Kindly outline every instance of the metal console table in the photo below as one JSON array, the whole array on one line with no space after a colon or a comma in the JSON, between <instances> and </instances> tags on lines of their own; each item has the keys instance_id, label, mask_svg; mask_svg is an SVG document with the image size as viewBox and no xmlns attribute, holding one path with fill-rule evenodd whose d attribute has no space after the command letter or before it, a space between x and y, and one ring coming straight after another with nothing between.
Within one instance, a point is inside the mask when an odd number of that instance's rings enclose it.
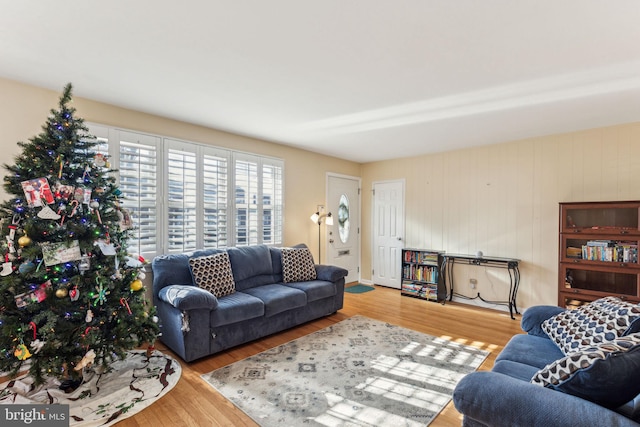
<instances>
[{"instance_id":1,"label":"metal console table","mask_svg":"<svg viewBox=\"0 0 640 427\"><path fill-rule=\"evenodd\" d=\"M448 289L449 301L451 301L454 295L461 298L470 299L479 299L487 303L508 306L511 318L515 320L514 313L520 314L517 309L516 300L520 278L519 265L519 259L496 257L490 257L486 256L478 257L474 255L458 254L443 253L444 261L444 280L445 289L447 289L447 283L449 283ZM508 299L507 301L488 301L481 297L479 291L476 297L469 297L454 292L453 268L456 261L472 265L500 268L504 268L508 270L510 279L510 285Z\"/></svg>"}]
</instances>

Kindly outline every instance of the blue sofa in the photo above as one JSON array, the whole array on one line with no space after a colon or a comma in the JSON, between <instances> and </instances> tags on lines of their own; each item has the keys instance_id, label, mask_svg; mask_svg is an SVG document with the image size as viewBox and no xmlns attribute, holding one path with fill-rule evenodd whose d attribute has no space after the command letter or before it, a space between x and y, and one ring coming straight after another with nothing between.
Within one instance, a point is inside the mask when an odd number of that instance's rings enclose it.
<instances>
[{"instance_id":1,"label":"blue sofa","mask_svg":"<svg viewBox=\"0 0 640 427\"><path fill-rule=\"evenodd\" d=\"M514 335L497 358L492 371L478 371L465 376L456 386L453 396L454 406L464 416L462 426L525 426L530 427L573 426L640 426L640 395L640 346L636 345L626 354L627 361L618 377L606 362L620 360L619 353L611 354L605 359L599 360L600 366L588 365L581 373L578 368L556 386L542 386L532 383L532 378L550 366L558 366L558 362L571 356L565 354L542 326L544 321L565 313L563 308L551 306L536 306L526 310L521 320L522 329L528 334ZM636 397L616 407L594 403L591 393L597 393L599 388L605 388L605 398L616 399L630 393ZM612 380L604 387L592 385L588 382L610 376ZM635 322L635 329L626 331L627 336L622 338L638 340L637 333L639 322ZM614 391L620 378L630 381L620 392ZM586 389L586 396L582 396L576 388ZM585 352L591 351L594 347L589 347ZM561 344L568 344L566 338Z\"/></svg>"},{"instance_id":2,"label":"blue sofa","mask_svg":"<svg viewBox=\"0 0 640 427\"><path fill-rule=\"evenodd\" d=\"M153 299L160 321L161 334L160 340L183 359L189 362L224 350L295 326L314 319L334 313L343 307L345 277L348 271L340 267L325 265L315 265L316 280L283 283L282 250L264 245L255 246L202 250L186 253L157 256L152 260L153 282ZM189 259L213 255L222 252L228 253L236 292L218 298L212 293L197 286L193 279Z\"/></svg>"}]
</instances>

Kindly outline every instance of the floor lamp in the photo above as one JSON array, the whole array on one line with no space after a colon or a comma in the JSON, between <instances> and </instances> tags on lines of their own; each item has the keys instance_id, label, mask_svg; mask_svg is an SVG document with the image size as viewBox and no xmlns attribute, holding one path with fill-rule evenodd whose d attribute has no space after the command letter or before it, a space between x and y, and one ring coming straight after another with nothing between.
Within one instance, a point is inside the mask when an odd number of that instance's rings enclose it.
<instances>
[{"instance_id":1,"label":"floor lamp","mask_svg":"<svg viewBox=\"0 0 640 427\"><path fill-rule=\"evenodd\" d=\"M320 227L324 218L327 225L333 225L333 218L331 212L327 214L318 212L316 212L309 218L318 225L318 264L321 264L321 231Z\"/></svg>"}]
</instances>

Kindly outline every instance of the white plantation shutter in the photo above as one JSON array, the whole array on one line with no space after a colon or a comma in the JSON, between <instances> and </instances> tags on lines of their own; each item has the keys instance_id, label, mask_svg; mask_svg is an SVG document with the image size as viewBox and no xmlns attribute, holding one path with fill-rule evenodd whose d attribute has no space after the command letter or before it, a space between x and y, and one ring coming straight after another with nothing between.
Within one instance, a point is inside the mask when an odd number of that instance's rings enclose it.
<instances>
[{"instance_id":1,"label":"white plantation shutter","mask_svg":"<svg viewBox=\"0 0 640 427\"><path fill-rule=\"evenodd\" d=\"M235 201L234 211L235 227L235 246L241 246L259 244L281 244L283 240L283 163L279 160L244 154L234 153Z\"/></svg>"},{"instance_id":2,"label":"white plantation shutter","mask_svg":"<svg viewBox=\"0 0 640 427\"><path fill-rule=\"evenodd\" d=\"M235 242L236 246L244 246L257 244L259 235L258 228L258 163L247 159L245 154L244 158L236 158L234 163L235 167Z\"/></svg>"},{"instance_id":3,"label":"white plantation shutter","mask_svg":"<svg viewBox=\"0 0 640 427\"><path fill-rule=\"evenodd\" d=\"M263 228L263 243L268 244L280 244L283 240L283 168L280 162L275 161L274 164L270 164L265 160L262 167L262 184L263 194L261 199L263 204L262 208L263 210L262 218Z\"/></svg>"},{"instance_id":4,"label":"white plantation shutter","mask_svg":"<svg viewBox=\"0 0 640 427\"><path fill-rule=\"evenodd\" d=\"M227 247L228 211L228 166L230 154L228 151L165 138L167 149L167 242L166 247L168 252L178 253L203 248Z\"/></svg>"},{"instance_id":5,"label":"white plantation shutter","mask_svg":"<svg viewBox=\"0 0 640 427\"><path fill-rule=\"evenodd\" d=\"M119 136L119 163L118 167L119 185L123 195L122 206L130 211L133 222L133 237L129 242L129 251L141 254L143 256L150 257L158 253L158 192L158 150L159 138L147 135L120 131Z\"/></svg>"},{"instance_id":6,"label":"white plantation shutter","mask_svg":"<svg viewBox=\"0 0 640 427\"><path fill-rule=\"evenodd\" d=\"M228 219L229 199L228 183L229 183L228 171L229 157L228 153L224 156L213 153L203 155L203 218L203 248L211 248L224 247L228 246L228 231L229 223Z\"/></svg>"},{"instance_id":7,"label":"white plantation shutter","mask_svg":"<svg viewBox=\"0 0 640 427\"><path fill-rule=\"evenodd\" d=\"M197 201L198 195L196 169L196 154L169 148L167 155L167 246L168 252L183 252L197 249Z\"/></svg>"}]
</instances>

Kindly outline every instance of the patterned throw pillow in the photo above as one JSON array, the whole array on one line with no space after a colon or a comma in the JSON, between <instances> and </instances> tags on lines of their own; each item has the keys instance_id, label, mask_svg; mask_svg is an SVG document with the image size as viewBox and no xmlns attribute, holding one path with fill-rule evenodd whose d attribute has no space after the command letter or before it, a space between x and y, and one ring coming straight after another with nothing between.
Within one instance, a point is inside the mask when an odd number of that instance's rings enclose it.
<instances>
[{"instance_id":1,"label":"patterned throw pillow","mask_svg":"<svg viewBox=\"0 0 640 427\"><path fill-rule=\"evenodd\" d=\"M615 408L628 402L640 393L640 332L626 336L617 338L609 342L573 353L548 365L536 373L531 379L531 383L577 396L600 404L610 408Z\"/></svg>"},{"instance_id":2,"label":"patterned throw pillow","mask_svg":"<svg viewBox=\"0 0 640 427\"><path fill-rule=\"evenodd\" d=\"M308 248L281 248L282 256L283 282L286 283L315 280L317 276L312 255Z\"/></svg>"},{"instance_id":3,"label":"patterned throw pillow","mask_svg":"<svg viewBox=\"0 0 640 427\"><path fill-rule=\"evenodd\" d=\"M212 255L189 259L189 263L194 281L197 286L210 292L218 298L235 292L235 283L233 277L229 257L226 252L220 252Z\"/></svg>"},{"instance_id":4,"label":"patterned throw pillow","mask_svg":"<svg viewBox=\"0 0 640 427\"><path fill-rule=\"evenodd\" d=\"M546 320L541 324L541 328L558 347L567 355L585 348L598 345L635 331L640 323L640 305L625 302L615 297L605 297L573 310L568 310Z\"/></svg>"}]
</instances>

